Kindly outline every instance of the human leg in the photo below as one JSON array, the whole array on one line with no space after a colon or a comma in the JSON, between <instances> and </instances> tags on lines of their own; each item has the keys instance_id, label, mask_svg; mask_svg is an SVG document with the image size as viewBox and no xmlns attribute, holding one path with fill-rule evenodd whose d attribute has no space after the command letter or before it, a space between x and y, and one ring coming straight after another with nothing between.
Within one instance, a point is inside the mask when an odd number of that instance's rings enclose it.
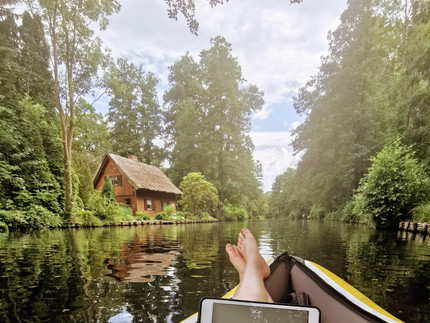
<instances>
[{"instance_id":1,"label":"human leg","mask_svg":"<svg viewBox=\"0 0 430 323\"><path fill-rule=\"evenodd\" d=\"M227 245L226 250L229 255L230 260L238 272L240 277L240 283L232 299L268 302L273 302L264 285L264 279L270 275L270 269L258 250L257 243L251 232L247 229L244 229L239 233L238 246Z\"/></svg>"}]
</instances>

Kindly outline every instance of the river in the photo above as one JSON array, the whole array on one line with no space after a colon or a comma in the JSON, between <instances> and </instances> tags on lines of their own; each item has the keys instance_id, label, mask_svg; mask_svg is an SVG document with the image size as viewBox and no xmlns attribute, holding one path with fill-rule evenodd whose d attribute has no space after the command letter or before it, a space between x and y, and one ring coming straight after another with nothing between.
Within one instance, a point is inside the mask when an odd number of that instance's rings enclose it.
<instances>
[{"instance_id":1,"label":"river","mask_svg":"<svg viewBox=\"0 0 430 323\"><path fill-rule=\"evenodd\" d=\"M245 226L251 229L258 242L264 258L271 258L285 251L320 264L338 275L395 316L407 322L430 322L430 241L427 237L373 230L365 227L333 222L273 220L257 220L247 222L136 226L132 227L110 227L86 229L53 230L25 233L16 232L0 233L0 322L11 322L58 321L64 322L178 322L197 311L200 299L204 296L221 296L238 283L237 274L229 262L224 249L226 243L236 243L239 230Z\"/></svg>"}]
</instances>

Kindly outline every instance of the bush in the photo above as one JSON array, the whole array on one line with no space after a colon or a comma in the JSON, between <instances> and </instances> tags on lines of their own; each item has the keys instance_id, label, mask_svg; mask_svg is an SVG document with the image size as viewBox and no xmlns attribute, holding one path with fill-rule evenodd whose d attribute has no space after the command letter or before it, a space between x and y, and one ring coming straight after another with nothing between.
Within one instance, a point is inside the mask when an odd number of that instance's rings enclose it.
<instances>
[{"instance_id":1,"label":"bush","mask_svg":"<svg viewBox=\"0 0 430 323\"><path fill-rule=\"evenodd\" d=\"M160 212L161 213L157 213L155 217L155 220L164 220L166 219L166 215L164 213Z\"/></svg>"},{"instance_id":2,"label":"bush","mask_svg":"<svg viewBox=\"0 0 430 323\"><path fill-rule=\"evenodd\" d=\"M175 206L174 208L172 205L169 205L164 208L163 213L164 213L169 217L174 216L176 212Z\"/></svg>"},{"instance_id":3,"label":"bush","mask_svg":"<svg viewBox=\"0 0 430 323\"><path fill-rule=\"evenodd\" d=\"M99 191L94 190L91 195L87 208L88 210L93 212L93 215L101 220L103 224L118 224L122 221L130 221L135 220L132 209L128 205L124 204L115 202L117 201L110 201L105 198L101 195ZM80 211L76 211L76 213Z\"/></svg>"},{"instance_id":4,"label":"bush","mask_svg":"<svg viewBox=\"0 0 430 323\"><path fill-rule=\"evenodd\" d=\"M0 221L10 228L15 229L40 229L46 227L57 227L62 226L63 222L60 216L54 214L50 211L42 206L38 205L30 205L27 209L23 210L0 210Z\"/></svg>"},{"instance_id":5,"label":"bush","mask_svg":"<svg viewBox=\"0 0 430 323\"><path fill-rule=\"evenodd\" d=\"M365 223L369 223L378 228L385 228L396 227L399 220L405 219L408 213L416 206L426 201L429 195L430 180L424 170L424 166L419 164L411 149L402 145L398 137L396 140L385 146L382 150L376 157L371 159L372 164L367 175L360 181L360 185L355 195L353 212L360 222Z\"/></svg>"},{"instance_id":6,"label":"bush","mask_svg":"<svg viewBox=\"0 0 430 323\"><path fill-rule=\"evenodd\" d=\"M325 215L326 211L325 210L322 206L315 204L311 207L309 215L310 219L323 219Z\"/></svg>"},{"instance_id":7,"label":"bush","mask_svg":"<svg viewBox=\"0 0 430 323\"><path fill-rule=\"evenodd\" d=\"M128 205L124 204L112 203L113 204L109 204L106 208L107 212L107 215L103 222L106 224L117 224L121 222L122 221L133 221L134 219L133 215L133 211Z\"/></svg>"},{"instance_id":8,"label":"bush","mask_svg":"<svg viewBox=\"0 0 430 323\"><path fill-rule=\"evenodd\" d=\"M87 205L88 210L94 211L94 215L103 220L107 218L107 213L106 202L104 198L101 195L100 191L94 190L93 191L89 200L88 207Z\"/></svg>"},{"instance_id":9,"label":"bush","mask_svg":"<svg viewBox=\"0 0 430 323\"><path fill-rule=\"evenodd\" d=\"M76 212L72 215L71 220L75 223L85 226L100 226L103 224L101 220L97 217L94 215L94 211L85 210L81 210Z\"/></svg>"},{"instance_id":10,"label":"bush","mask_svg":"<svg viewBox=\"0 0 430 323\"><path fill-rule=\"evenodd\" d=\"M222 214L221 216L223 220L227 221L242 220L247 219L249 218L248 213L244 208L234 206L229 203L228 203L223 206L222 210Z\"/></svg>"},{"instance_id":11,"label":"bush","mask_svg":"<svg viewBox=\"0 0 430 323\"><path fill-rule=\"evenodd\" d=\"M101 196L109 203L113 203L116 201L115 198L115 194L113 186L109 176L108 175L102 187Z\"/></svg>"},{"instance_id":12,"label":"bush","mask_svg":"<svg viewBox=\"0 0 430 323\"><path fill-rule=\"evenodd\" d=\"M209 213L205 212L201 212L199 215L200 219L205 220L210 220L214 219Z\"/></svg>"},{"instance_id":13,"label":"bush","mask_svg":"<svg viewBox=\"0 0 430 323\"><path fill-rule=\"evenodd\" d=\"M181 217L179 218L185 219L187 215L187 213L182 211L176 211L176 216Z\"/></svg>"},{"instance_id":14,"label":"bush","mask_svg":"<svg viewBox=\"0 0 430 323\"><path fill-rule=\"evenodd\" d=\"M358 220L354 213L354 200L351 200L347 202L341 212L340 215L341 220L346 222L349 223L357 223L358 221Z\"/></svg>"},{"instance_id":15,"label":"bush","mask_svg":"<svg viewBox=\"0 0 430 323\"><path fill-rule=\"evenodd\" d=\"M194 214L198 214L201 212L207 212L209 213L216 212L219 203L218 192L213 184L205 180L203 175L200 173L190 173L184 177L179 187L183 192L181 200L178 202L183 210Z\"/></svg>"},{"instance_id":16,"label":"bush","mask_svg":"<svg viewBox=\"0 0 430 323\"><path fill-rule=\"evenodd\" d=\"M151 220L151 218L149 214L142 212L137 212L135 213L135 217L137 220L141 220L146 221Z\"/></svg>"},{"instance_id":17,"label":"bush","mask_svg":"<svg viewBox=\"0 0 430 323\"><path fill-rule=\"evenodd\" d=\"M335 212L330 212L325 215L324 220L331 221L338 221L339 219L339 212L333 211Z\"/></svg>"},{"instance_id":18,"label":"bush","mask_svg":"<svg viewBox=\"0 0 430 323\"><path fill-rule=\"evenodd\" d=\"M0 233L3 232L7 232L5 233L9 232L9 229L5 222L0 221Z\"/></svg>"},{"instance_id":19,"label":"bush","mask_svg":"<svg viewBox=\"0 0 430 323\"><path fill-rule=\"evenodd\" d=\"M186 217L186 220L195 221L199 220L201 219L197 216L193 215L190 215Z\"/></svg>"},{"instance_id":20,"label":"bush","mask_svg":"<svg viewBox=\"0 0 430 323\"><path fill-rule=\"evenodd\" d=\"M419 206L414 208L412 211L412 217L414 221L419 222L425 222L430 223L430 203L426 203L428 204L423 204Z\"/></svg>"}]
</instances>

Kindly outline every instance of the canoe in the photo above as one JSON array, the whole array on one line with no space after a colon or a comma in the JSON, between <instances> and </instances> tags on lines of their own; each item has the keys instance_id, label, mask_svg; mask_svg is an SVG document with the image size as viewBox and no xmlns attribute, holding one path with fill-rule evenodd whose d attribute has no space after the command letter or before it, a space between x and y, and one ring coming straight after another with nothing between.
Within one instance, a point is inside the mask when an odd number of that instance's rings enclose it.
<instances>
[{"instance_id":1,"label":"canoe","mask_svg":"<svg viewBox=\"0 0 430 323\"><path fill-rule=\"evenodd\" d=\"M313 262L301 259L301 258L284 253L276 258L270 265L271 273L269 277L265 280L265 285L274 302L281 302L286 299L287 295L294 291L309 295L310 305L318 307L321 313L321 323L341 322L356 323L403 322L380 307L353 287L325 268ZM184 323L192 323L197 322L197 313L182 321ZM237 286L222 297L229 298L233 296Z\"/></svg>"}]
</instances>

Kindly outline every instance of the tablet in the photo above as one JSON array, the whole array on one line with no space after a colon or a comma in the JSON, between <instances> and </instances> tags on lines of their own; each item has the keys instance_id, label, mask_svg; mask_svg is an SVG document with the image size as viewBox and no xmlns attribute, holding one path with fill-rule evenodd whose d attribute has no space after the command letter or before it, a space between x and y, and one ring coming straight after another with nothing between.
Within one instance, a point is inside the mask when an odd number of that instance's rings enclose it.
<instances>
[{"instance_id":1,"label":"tablet","mask_svg":"<svg viewBox=\"0 0 430 323\"><path fill-rule=\"evenodd\" d=\"M320 323L320 313L319 309L315 307L294 305L275 303L269 303L245 301L215 298L204 298L200 303L199 320L200 323L231 323L254 322L283 322L306 323Z\"/></svg>"}]
</instances>

